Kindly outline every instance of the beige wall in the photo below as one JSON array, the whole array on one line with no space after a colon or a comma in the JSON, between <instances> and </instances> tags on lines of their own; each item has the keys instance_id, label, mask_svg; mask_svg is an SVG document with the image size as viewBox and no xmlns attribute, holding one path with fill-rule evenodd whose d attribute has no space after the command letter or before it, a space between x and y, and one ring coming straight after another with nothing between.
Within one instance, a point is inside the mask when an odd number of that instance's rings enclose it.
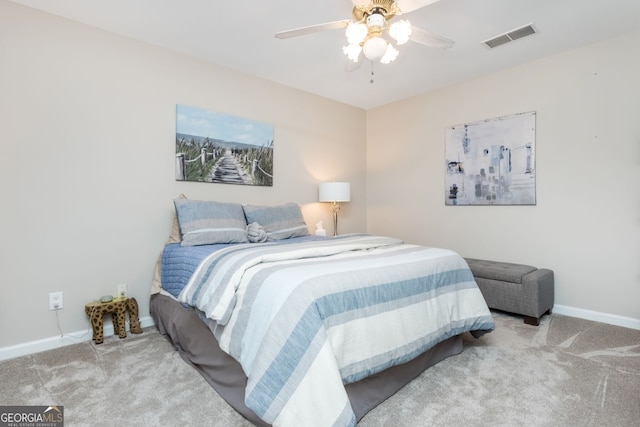
<instances>
[{"instance_id":1,"label":"beige wall","mask_svg":"<svg viewBox=\"0 0 640 427\"><path fill-rule=\"evenodd\" d=\"M367 164L368 232L398 236L412 242L455 249L464 256L529 264L553 269L556 276L556 303L569 313L588 311L623 317L640 328L640 78L640 56L636 54L640 41L640 31L626 36L538 61L472 81L368 111L367 116ZM536 111L537 206L444 206L444 143L445 127L527 111Z\"/></svg>"},{"instance_id":2,"label":"beige wall","mask_svg":"<svg viewBox=\"0 0 640 427\"><path fill-rule=\"evenodd\" d=\"M0 301L0 348L58 336L57 320L65 334L89 329L83 304L114 291L117 284L126 282L141 306L141 316L148 316L148 295L153 266L169 233L173 198L182 192L192 198L266 204L299 201L310 228L321 219L330 229L331 217L328 208L315 202L319 181L337 179L352 182L352 203L344 204L340 215L341 233L365 231L402 237L408 241L453 248L465 256L529 263L556 271L557 304L640 320L640 120L640 62L634 52L640 41L640 33L554 57L367 112L267 82L0 0L0 190L2 195L0 269L3 297ZM537 206L525 207L444 207L444 130L447 126L525 111L537 111ZM275 127L275 180L272 188L178 182L174 181L175 105L180 103L272 123ZM63 291L65 308L56 315L47 308L48 292Z\"/></svg>"},{"instance_id":3,"label":"beige wall","mask_svg":"<svg viewBox=\"0 0 640 427\"><path fill-rule=\"evenodd\" d=\"M259 204L300 203L311 230L320 219L331 229L331 214L327 206L317 203L317 183L324 180L345 180L352 183L352 202L344 205L341 215L341 232L366 231L365 177L365 111L260 80L229 70L0 0L0 193L2 197L1 221L0 280L3 296L0 301L0 348L59 335L54 312L48 310L48 292L64 291L64 309L59 312L59 322L65 334L90 329L83 305L105 294L114 294L118 283L125 283L141 305L141 316L148 316L148 296L154 263L169 233L172 215L172 199L182 192L191 198ZM275 129L274 187L259 187L175 182L174 176L176 104L184 104L271 123Z\"/></svg>"}]
</instances>

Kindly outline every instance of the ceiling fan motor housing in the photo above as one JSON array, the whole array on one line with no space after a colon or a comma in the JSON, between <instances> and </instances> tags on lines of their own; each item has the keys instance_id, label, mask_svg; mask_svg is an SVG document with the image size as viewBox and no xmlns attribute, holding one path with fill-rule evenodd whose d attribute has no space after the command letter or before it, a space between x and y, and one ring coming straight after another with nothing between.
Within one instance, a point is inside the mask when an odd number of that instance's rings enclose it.
<instances>
[{"instance_id":1,"label":"ceiling fan motor housing","mask_svg":"<svg viewBox=\"0 0 640 427\"><path fill-rule=\"evenodd\" d=\"M385 26L385 19L383 15L379 13L374 13L366 17L366 23L367 27L371 28L372 27L377 27L381 28Z\"/></svg>"},{"instance_id":2,"label":"ceiling fan motor housing","mask_svg":"<svg viewBox=\"0 0 640 427\"><path fill-rule=\"evenodd\" d=\"M391 19L399 10L395 0L373 0L362 6L358 5L354 6L352 13L356 21L361 21L370 16L376 14L380 15L387 20Z\"/></svg>"}]
</instances>

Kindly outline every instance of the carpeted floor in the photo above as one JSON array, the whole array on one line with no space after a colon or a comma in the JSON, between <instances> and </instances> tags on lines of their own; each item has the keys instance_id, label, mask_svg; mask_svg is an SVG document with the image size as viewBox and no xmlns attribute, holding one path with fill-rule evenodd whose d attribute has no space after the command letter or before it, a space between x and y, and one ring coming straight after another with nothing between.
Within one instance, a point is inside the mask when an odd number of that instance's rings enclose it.
<instances>
[{"instance_id":1,"label":"carpeted floor","mask_svg":"<svg viewBox=\"0 0 640 427\"><path fill-rule=\"evenodd\" d=\"M465 337L465 351L434 366L363 418L358 427L390 426L640 426L640 331L558 315L544 316L540 327L525 325L520 317L494 312L497 329L477 341L470 336ZM45 352L0 362L0 405L64 405L66 426L118 425L123 426L152 426L165 425L238 427L251 425L226 404L194 369L185 363L166 340L152 327L140 335L129 334L127 338L108 337L101 346L86 342Z\"/></svg>"}]
</instances>

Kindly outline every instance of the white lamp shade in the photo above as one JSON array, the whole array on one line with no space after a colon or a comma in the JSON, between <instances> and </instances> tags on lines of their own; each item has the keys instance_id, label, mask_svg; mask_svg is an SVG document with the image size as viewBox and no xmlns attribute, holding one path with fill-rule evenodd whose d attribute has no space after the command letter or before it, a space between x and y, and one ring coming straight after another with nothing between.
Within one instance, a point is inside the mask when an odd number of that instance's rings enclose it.
<instances>
[{"instance_id":1,"label":"white lamp shade","mask_svg":"<svg viewBox=\"0 0 640 427\"><path fill-rule=\"evenodd\" d=\"M346 182L326 182L324 183L320 183L319 190L319 202L350 202L350 183Z\"/></svg>"}]
</instances>

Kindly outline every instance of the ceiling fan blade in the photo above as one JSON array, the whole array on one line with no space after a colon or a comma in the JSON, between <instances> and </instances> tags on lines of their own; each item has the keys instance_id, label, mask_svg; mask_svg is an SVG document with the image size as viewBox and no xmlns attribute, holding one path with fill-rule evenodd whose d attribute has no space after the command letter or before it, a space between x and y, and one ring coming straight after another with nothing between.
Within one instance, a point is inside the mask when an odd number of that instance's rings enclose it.
<instances>
[{"instance_id":1,"label":"ceiling fan blade","mask_svg":"<svg viewBox=\"0 0 640 427\"><path fill-rule=\"evenodd\" d=\"M452 40L448 39L444 37L418 28L412 25L412 30L411 35L409 39L415 42L429 47L433 47L443 49L447 49L452 47L456 43Z\"/></svg>"},{"instance_id":2,"label":"ceiling fan blade","mask_svg":"<svg viewBox=\"0 0 640 427\"><path fill-rule=\"evenodd\" d=\"M359 69L363 61L363 56L365 56L361 53L358 59L359 60L355 62L348 59L347 58L347 63L345 67L346 71L350 72Z\"/></svg>"},{"instance_id":3,"label":"ceiling fan blade","mask_svg":"<svg viewBox=\"0 0 640 427\"><path fill-rule=\"evenodd\" d=\"M342 28L346 28L351 21L349 20L342 20L340 21L336 21L320 24L279 32L275 34L275 37L279 39L283 39L300 36L323 31L338 29Z\"/></svg>"},{"instance_id":4,"label":"ceiling fan blade","mask_svg":"<svg viewBox=\"0 0 640 427\"><path fill-rule=\"evenodd\" d=\"M440 0L396 0L396 3L400 9L402 13L407 13L416 10L434 3Z\"/></svg>"}]
</instances>

